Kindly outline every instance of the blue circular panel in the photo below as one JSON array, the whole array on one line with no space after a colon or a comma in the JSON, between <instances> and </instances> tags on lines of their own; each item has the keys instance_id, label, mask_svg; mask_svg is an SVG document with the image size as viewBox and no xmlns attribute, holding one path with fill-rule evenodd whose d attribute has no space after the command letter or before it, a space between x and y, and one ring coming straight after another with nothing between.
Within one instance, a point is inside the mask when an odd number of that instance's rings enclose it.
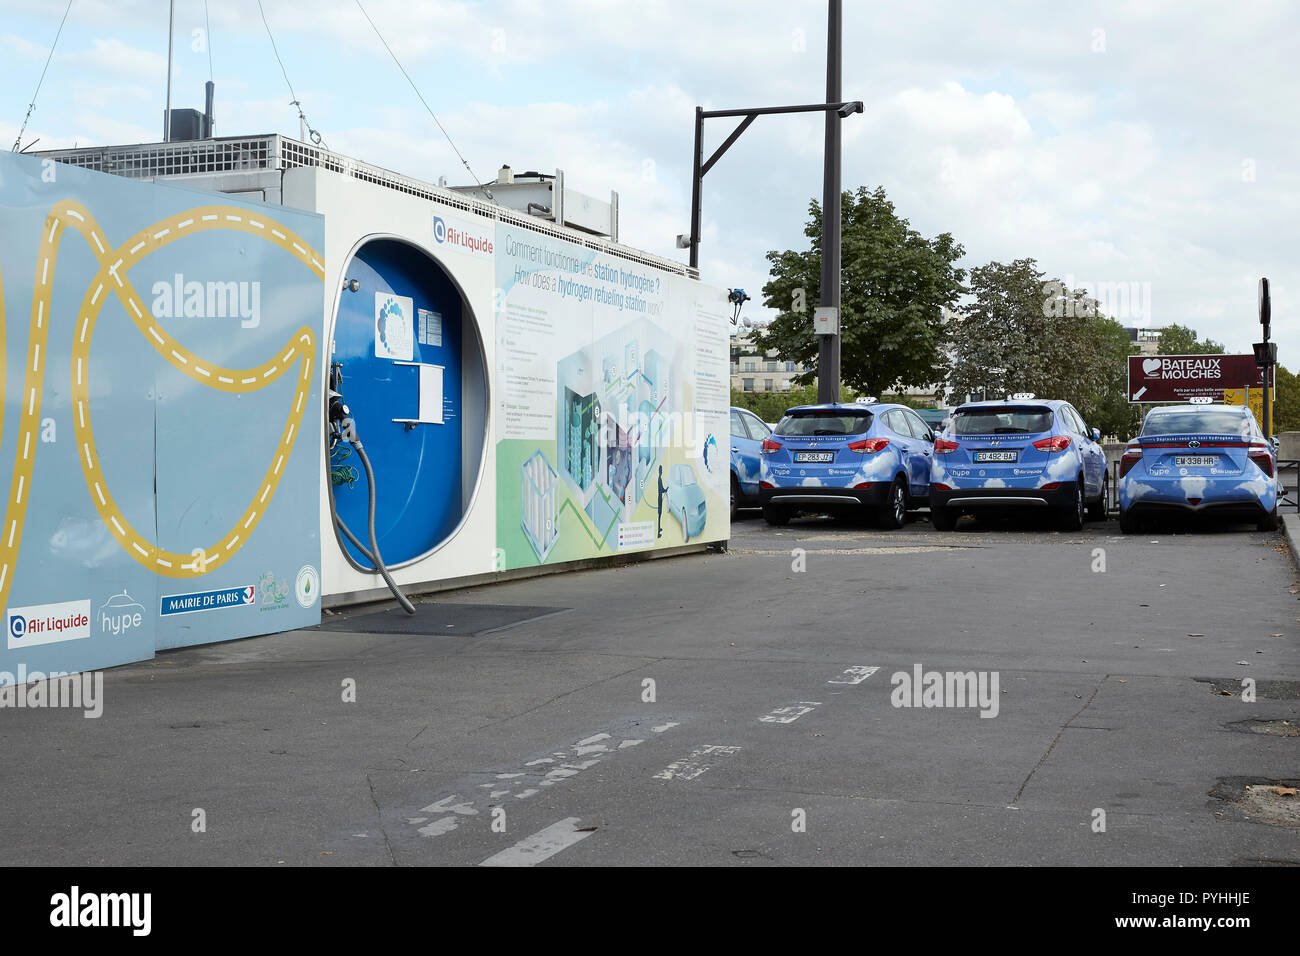
<instances>
[{"instance_id":1,"label":"blue circular panel","mask_svg":"<svg viewBox=\"0 0 1300 956\"><path fill-rule=\"evenodd\" d=\"M355 292L346 284L341 294L334 335L334 361L342 363L342 393L351 410L360 437L374 467L377 490L376 530L381 554L387 565L402 564L428 552L448 538L463 516L461 380L462 346L461 295L440 265L419 250L397 240L373 240L359 250L345 272L346 279L359 282ZM355 453L345 457L347 443L339 443L330 463L332 476L356 477L351 487L331 478L337 511L355 535L367 542L367 488L362 464ZM437 372L420 370L419 365L441 366L442 424L407 424L393 419L420 419L422 378L427 418ZM366 568L370 564L348 542L341 542L354 562Z\"/></svg>"}]
</instances>

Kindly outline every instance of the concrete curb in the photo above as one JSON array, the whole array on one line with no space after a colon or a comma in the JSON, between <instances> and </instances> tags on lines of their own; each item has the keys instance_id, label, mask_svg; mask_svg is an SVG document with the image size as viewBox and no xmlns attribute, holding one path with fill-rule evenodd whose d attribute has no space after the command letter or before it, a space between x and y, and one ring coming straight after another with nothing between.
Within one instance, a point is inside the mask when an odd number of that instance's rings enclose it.
<instances>
[{"instance_id":1,"label":"concrete curb","mask_svg":"<svg viewBox=\"0 0 1300 956\"><path fill-rule=\"evenodd\" d=\"M1287 540L1292 552L1299 564L1300 562L1300 550L1297 546L1297 542L1300 538L1300 514L1292 513L1285 513L1280 516Z\"/></svg>"}]
</instances>

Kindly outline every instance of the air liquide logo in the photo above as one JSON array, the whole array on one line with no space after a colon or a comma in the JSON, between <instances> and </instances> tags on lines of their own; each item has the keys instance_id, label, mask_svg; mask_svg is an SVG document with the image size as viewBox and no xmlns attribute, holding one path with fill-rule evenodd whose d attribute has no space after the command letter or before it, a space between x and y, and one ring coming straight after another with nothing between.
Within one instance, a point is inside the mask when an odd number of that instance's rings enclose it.
<instances>
[{"instance_id":1,"label":"air liquide logo","mask_svg":"<svg viewBox=\"0 0 1300 956\"><path fill-rule=\"evenodd\" d=\"M495 242L492 227L477 224L446 215L434 215L432 226L433 238L436 245L445 249L450 249L480 258L489 258L493 255Z\"/></svg>"},{"instance_id":2,"label":"air liquide logo","mask_svg":"<svg viewBox=\"0 0 1300 956\"><path fill-rule=\"evenodd\" d=\"M153 301L151 311L155 318L239 319L242 328L256 328L260 323L261 282L257 281L186 281L184 274L175 273L171 282L159 281L152 286Z\"/></svg>"},{"instance_id":3,"label":"air liquide logo","mask_svg":"<svg viewBox=\"0 0 1300 956\"><path fill-rule=\"evenodd\" d=\"M83 600L34 606L9 608L6 613L7 647L12 650L81 639L90 638L90 600Z\"/></svg>"},{"instance_id":4,"label":"air liquide logo","mask_svg":"<svg viewBox=\"0 0 1300 956\"><path fill-rule=\"evenodd\" d=\"M142 627L146 608L130 596L125 589L109 598L98 610L97 617L100 633L119 636Z\"/></svg>"},{"instance_id":5,"label":"air liquide logo","mask_svg":"<svg viewBox=\"0 0 1300 956\"><path fill-rule=\"evenodd\" d=\"M1169 380L1186 379L1207 379L1216 380L1222 377L1221 361L1219 357L1205 357L1189 358L1159 358L1145 359L1142 364L1144 374L1149 378L1161 378Z\"/></svg>"}]
</instances>

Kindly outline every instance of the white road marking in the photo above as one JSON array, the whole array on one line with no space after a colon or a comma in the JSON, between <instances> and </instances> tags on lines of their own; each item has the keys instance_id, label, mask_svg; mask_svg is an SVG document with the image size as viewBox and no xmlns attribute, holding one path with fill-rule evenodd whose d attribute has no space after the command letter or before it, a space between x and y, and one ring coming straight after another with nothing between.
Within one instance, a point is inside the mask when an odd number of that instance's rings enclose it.
<instances>
[{"instance_id":1,"label":"white road marking","mask_svg":"<svg viewBox=\"0 0 1300 956\"><path fill-rule=\"evenodd\" d=\"M438 801L420 809L420 822L437 817L418 831L429 838L440 836L456 828L456 817L488 812L485 808L503 803L509 799L525 800L558 784L572 786L576 776L621 752L645 742L644 738L631 736L628 732L637 724L633 721L618 721L608 731L586 734L560 750L522 762L514 771L494 772L485 783L483 775L477 775L477 780L461 781L459 791L446 791ZM652 728L657 734L679 725L676 721ZM467 788L478 796L468 798L460 795L467 792Z\"/></svg>"},{"instance_id":2,"label":"white road marking","mask_svg":"<svg viewBox=\"0 0 1300 956\"><path fill-rule=\"evenodd\" d=\"M848 668L839 677L827 681L828 684L857 685L880 669L876 666L855 665Z\"/></svg>"},{"instance_id":3,"label":"white road marking","mask_svg":"<svg viewBox=\"0 0 1300 956\"><path fill-rule=\"evenodd\" d=\"M692 780L697 778L707 771L710 765L704 761L706 757L723 756L734 754L740 750L740 746L714 745L705 745L695 749L685 758L672 762L662 771L654 775L654 779L671 780L675 779Z\"/></svg>"},{"instance_id":4,"label":"white road marking","mask_svg":"<svg viewBox=\"0 0 1300 956\"><path fill-rule=\"evenodd\" d=\"M535 866L591 835L593 831L577 829L580 818L570 816L546 828L483 861L479 866L506 867Z\"/></svg>"},{"instance_id":5,"label":"white road marking","mask_svg":"<svg viewBox=\"0 0 1300 956\"><path fill-rule=\"evenodd\" d=\"M821 702L804 701L782 707L775 708L772 712L759 718L761 722L789 724L821 705Z\"/></svg>"}]
</instances>

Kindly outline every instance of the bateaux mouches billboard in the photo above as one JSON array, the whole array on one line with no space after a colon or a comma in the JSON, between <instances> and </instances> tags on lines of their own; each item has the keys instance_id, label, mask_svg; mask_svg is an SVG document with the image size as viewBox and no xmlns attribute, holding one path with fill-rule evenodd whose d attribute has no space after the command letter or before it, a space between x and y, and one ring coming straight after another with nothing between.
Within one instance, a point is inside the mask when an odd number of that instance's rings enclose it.
<instances>
[{"instance_id":1,"label":"bateaux mouches billboard","mask_svg":"<svg viewBox=\"0 0 1300 956\"><path fill-rule=\"evenodd\" d=\"M730 311L725 292L683 276L501 222L495 242L497 369L495 393L498 539L498 567L503 570L722 540L729 536L729 355Z\"/></svg>"},{"instance_id":2,"label":"bateaux mouches billboard","mask_svg":"<svg viewBox=\"0 0 1300 956\"><path fill-rule=\"evenodd\" d=\"M0 153L0 462L0 489L7 495L0 538L0 603L5 619L0 675L83 671L151 657L155 650L287 630L319 622L320 317L323 307L322 217L167 185L137 182L28 156Z\"/></svg>"},{"instance_id":3,"label":"bateaux mouches billboard","mask_svg":"<svg viewBox=\"0 0 1300 956\"><path fill-rule=\"evenodd\" d=\"M1225 389L1263 389L1265 382L1265 370L1257 366L1253 355L1173 355L1167 356L1130 356L1128 360L1128 393L1130 403L1156 403L1185 401L1194 397L1208 397L1223 402Z\"/></svg>"}]
</instances>

